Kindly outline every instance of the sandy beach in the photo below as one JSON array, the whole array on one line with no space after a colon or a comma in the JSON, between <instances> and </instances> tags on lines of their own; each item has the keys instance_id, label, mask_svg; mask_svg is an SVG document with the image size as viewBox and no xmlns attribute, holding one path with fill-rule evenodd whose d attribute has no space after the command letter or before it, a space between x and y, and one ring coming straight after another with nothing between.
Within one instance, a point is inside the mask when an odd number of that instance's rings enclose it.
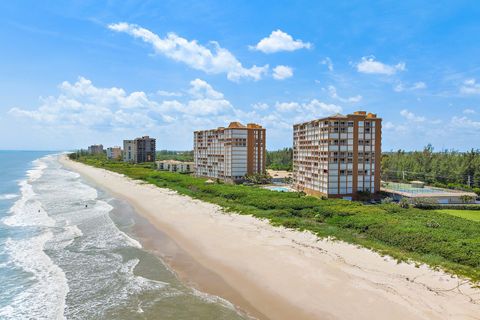
<instances>
[{"instance_id":1,"label":"sandy beach","mask_svg":"<svg viewBox=\"0 0 480 320\"><path fill-rule=\"evenodd\" d=\"M284 228L272 227L269 223L250 216L223 213L220 207L180 195L170 190L132 180L119 174L73 162L63 156L59 160L66 168L78 172L89 182L128 202L132 207L163 235L165 239L160 239L157 233L151 231L152 239L141 241L144 246L161 255L179 277L200 290L228 300L249 314L260 319L438 319L480 319L480 289L472 288L469 282L439 271L435 271L423 265L399 263L388 257L383 257L372 251L342 242L318 238L310 233L293 231Z\"/></svg>"}]
</instances>

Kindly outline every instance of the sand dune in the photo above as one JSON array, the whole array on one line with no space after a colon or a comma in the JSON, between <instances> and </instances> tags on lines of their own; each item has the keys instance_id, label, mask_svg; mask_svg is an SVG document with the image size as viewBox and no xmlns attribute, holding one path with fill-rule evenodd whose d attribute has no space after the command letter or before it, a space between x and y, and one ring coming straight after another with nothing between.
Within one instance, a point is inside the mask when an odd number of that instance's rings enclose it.
<instances>
[{"instance_id":1,"label":"sand dune","mask_svg":"<svg viewBox=\"0 0 480 320\"><path fill-rule=\"evenodd\" d=\"M469 282L450 275L421 266L397 262L390 258L381 256L369 250L338 241L320 239L307 232L298 232L276 227L250 216L223 213L220 207L179 195L175 192L135 181L115 173L74 162L62 157L60 161L68 168L80 173L83 177L116 196L127 200L135 210L168 236L200 266L216 276L201 280L202 273L190 274L183 272L183 276L202 290L228 299L242 309L259 318L280 319L480 319L480 290L471 287Z\"/></svg>"}]
</instances>

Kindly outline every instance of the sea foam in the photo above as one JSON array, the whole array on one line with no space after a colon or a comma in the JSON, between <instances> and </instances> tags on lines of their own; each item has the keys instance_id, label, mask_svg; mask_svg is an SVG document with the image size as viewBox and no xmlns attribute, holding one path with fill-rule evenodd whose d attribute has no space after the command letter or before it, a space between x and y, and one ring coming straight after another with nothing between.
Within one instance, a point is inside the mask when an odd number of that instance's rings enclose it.
<instances>
[{"instance_id":1,"label":"sea foam","mask_svg":"<svg viewBox=\"0 0 480 320\"><path fill-rule=\"evenodd\" d=\"M0 200L8 200L16 198L20 195L16 194L0 194Z\"/></svg>"},{"instance_id":2,"label":"sea foam","mask_svg":"<svg viewBox=\"0 0 480 320\"><path fill-rule=\"evenodd\" d=\"M21 239L8 238L5 244L5 248L10 260L8 264L12 264L32 275L28 278L30 285L15 296L8 306L0 308L0 318L5 319L63 319L66 295L68 291L67 279L61 268L56 265L44 251L45 244L53 238L53 233L48 229L55 226L55 220L51 218L43 208L34 191L31 183L39 179L47 168L47 164L43 158L33 161L34 167L27 171L27 178L19 182L21 196L9 210L10 215L2 220L5 225L13 227L36 227L34 235Z\"/></svg>"}]
</instances>

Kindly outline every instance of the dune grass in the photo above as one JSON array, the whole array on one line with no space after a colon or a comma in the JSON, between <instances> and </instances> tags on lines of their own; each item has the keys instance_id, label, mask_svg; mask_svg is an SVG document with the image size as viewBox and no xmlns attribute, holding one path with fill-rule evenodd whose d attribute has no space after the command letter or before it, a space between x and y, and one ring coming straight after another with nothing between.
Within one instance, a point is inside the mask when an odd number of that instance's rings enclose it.
<instances>
[{"instance_id":1,"label":"dune grass","mask_svg":"<svg viewBox=\"0 0 480 320\"><path fill-rule=\"evenodd\" d=\"M474 281L480 281L480 224L439 211L435 212L411 208L404 209L395 204L365 205L359 203L333 199L321 199L296 193L283 193L250 186L222 184L206 184L204 179L176 173L155 171L150 164L136 165L119 162L113 162L91 157L81 157L77 160L86 164L124 174L129 177L147 182L157 186L174 190L181 194L219 205L226 211L239 213L267 219L274 225L300 230L308 230L320 237L331 237L372 249L382 254L387 254L401 261L414 261L427 264L434 268L440 268L452 273L469 278Z\"/></svg>"}]
</instances>

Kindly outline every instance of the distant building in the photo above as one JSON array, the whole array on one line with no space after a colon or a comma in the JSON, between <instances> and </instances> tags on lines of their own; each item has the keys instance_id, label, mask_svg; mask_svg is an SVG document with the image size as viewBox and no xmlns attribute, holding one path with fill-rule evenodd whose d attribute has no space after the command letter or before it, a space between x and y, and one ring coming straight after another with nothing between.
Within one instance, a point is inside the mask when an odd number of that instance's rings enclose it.
<instances>
[{"instance_id":1,"label":"distant building","mask_svg":"<svg viewBox=\"0 0 480 320\"><path fill-rule=\"evenodd\" d=\"M221 127L210 130L194 131L194 153L195 175L200 176L218 179L231 182L241 181L246 174L261 174L265 173L266 142L266 130L259 125L251 123L245 126L237 122L232 122L227 128Z\"/></svg>"},{"instance_id":2,"label":"distant building","mask_svg":"<svg viewBox=\"0 0 480 320\"><path fill-rule=\"evenodd\" d=\"M277 184L286 184L291 183L291 182L293 178L293 173L288 171L282 170L275 170L267 169L268 174L271 178L272 183Z\"/></svg>"},{"instance_id":3,"label":"distant building","mask_svg":"<svg viewBox=\"0 0 480 320\"><path fill-rule=\"evenodd\" d=\"M106 154L108 159L121 159L122 157L122 151L121 147L115 146L117 147L110 147L106 149Z\"/></svg>"},{"instance_id":4,"label":"distant building","mask_svg":"<svg viewBox=\"0 0 480 320\"><path fill-rule=\"evenodd\" d=\"M97 145L92 145L88 147L88 153L91 154L100 154L104 152L102 143Z\"/></svg>"},{"instance_id":5,"label":"distant building","mask_svg":"<svg viewBox=\"0 0 480 320\"><path fill-rule=\"evenodd\" d=\"M156 139L152 138L148 136L144 136L133 140L124 140L123 147L123 161L128 162L137 163L150 162L154 162L156 157Z\"/></svg>"},{"instance_id":6,"label":"distant building","mask_svg":"<svg viewBox=\"0 0 480 320\"><path fill-rule=\"evenodd\" d=\"M337 114L333 116L293 125L293 169L294 187L298 190L313 195L322 195L330 197L350 199L356 198L358 192L367 192L374 193L380 191L381 139L381 119L374 114L359 111L348 115Z\"/></svg>"},{"instance_id":7,"label":"distant building","mask_svg":"<svg viewBox=\"0 0 480 320\"><path fill-rule=\"evenodd\" d=\"M194 162L187 162L172 160L165 160L161 161L156 161L157 167L157 169L163 171L167 171L183 173L190 173L194 171Z\"/></svg>"},{"instance_id":8,"label":"distant building","mask_svg":"<svg viewBox=\"0 0 480 320\"><path fill-rule=\"evenodd\" d=\"M134 140L124 140L123 143L123 161L126 162L130 162L135 163L136 161L136 153L137 153L136 149L136 145L134 144Z\"/></svg>"}]
</instances>

